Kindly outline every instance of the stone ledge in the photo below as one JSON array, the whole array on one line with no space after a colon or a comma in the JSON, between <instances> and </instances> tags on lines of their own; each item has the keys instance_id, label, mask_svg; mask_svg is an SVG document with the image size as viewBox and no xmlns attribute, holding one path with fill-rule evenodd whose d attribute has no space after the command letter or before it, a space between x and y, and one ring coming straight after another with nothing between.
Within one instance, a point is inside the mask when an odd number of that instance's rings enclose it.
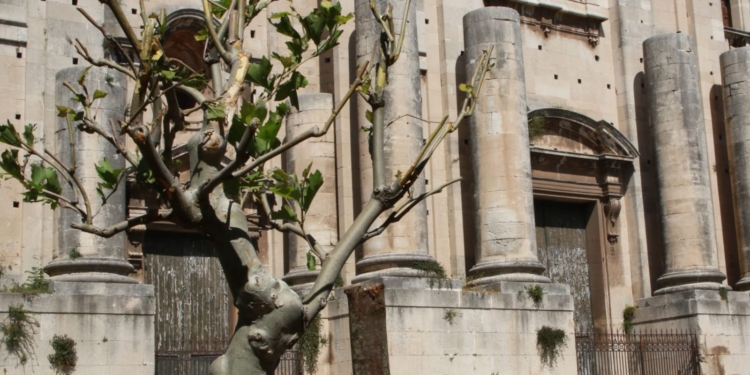
<instances>
[{"instance_id":1,"label":"stone ledge","mask_svg":"<svg viewBox=\"0 0 750 375\"><path fill-rule=\"evenodd\" d=\"M634 322L636 324L664 320L669 320L700 315L721 315L750 316L750 293L727 291L727 301L722 300L719 291L699 290L682 292L663 295L642 299L637 302L638 308Z\"/></svg>"},{"instance_id":2,"label":"stone ledge","mask_svg":"<svg viewBox=\"0 0 750 375\"><path fill-rule=\"evenodd\" d=\"M58 283L52 285L54 290L53 294L43 294L25 297L16 293L0 293L0 312L7 311L10 305L23 304L28 311L39 314L53 314L57 313L76 314L105 314L128 315L154 315L156 310L154 295L153 285L131 284L83 283Z\"/></svg>"}]
</instances>

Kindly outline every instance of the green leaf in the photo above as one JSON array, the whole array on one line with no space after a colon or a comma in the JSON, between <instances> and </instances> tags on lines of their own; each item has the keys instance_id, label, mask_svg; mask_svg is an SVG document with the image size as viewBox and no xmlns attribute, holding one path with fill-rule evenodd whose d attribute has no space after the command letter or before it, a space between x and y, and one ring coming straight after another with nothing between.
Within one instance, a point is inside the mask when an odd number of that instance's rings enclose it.
<instances>
[{"instance_id":1,"label":"green leaf","mask_svg":"<svg viewBox=\"0 0 750 375\"><path fill-rule=\"evenodd\" d=\"M297 217L296 213L292 207L285 203L281 208L281 210L272 212L271 218L275 220L280 220L296 222L297 221Z\"/></svg>"},{"instance_id":2,"label":"green leaf","mask_svg":"<svg viewBox=\"0 0 750 375\"><path fill-rule=\"evenodd\" d=\"M266 2L260 2L260 3L256 5L251 2L247 7L247 21L252 21L261 11L267 7L268 3Z\"/></svg>"},{"instance_id":3,"label":"green leaf","mask_svg":"<svg viewBox=\"0 0 750 375\"><path fill-rule=\"evenodd\" d=\"M101 181L97 185L97 192L99 196L103 199L105 198L104 189L111 190L116 190L118 183L118 179L124 168L118 169L114 169L108 159L104 158L97 164L95 164L95 168L99 177Z\"/></svg>"},{"instance_id":4,"label":"green leaf","mask_svg":"<svg viewBox=\"0 0 750 375\"><path fill-rule=\"evenodd\" d=\"M368 122L372 124L373 122L373 112L370 110L366 110L366 118Z\"/></svg>"},{"instance_id":5,"label":"green leaf","mask_svg":"<svg viewBox=\"0 0 750 375\"><path fill-rule=\"evenodd\" d=\"M85 79L89 70L93 67L92 65L87 67L82 71L82 72L77 81L80 84L78 85L84 86Z\"/></svg>"},{"instance_id":6,"label":"green leaf","mask_svg":"<svg viewBox=\"0 0 750 375\"><path fill-rule=\"evenodd\" d=\"M58 105L57 106L56 105L58 112L57 116L59 117L64 118L72 111L70 108L64 106Z\"/></svg>"},{"instance_id":7,"label":"green leaf","mask_svg":"<svg viewBox=\"0 0 750 375\"><path fill-rule=\"evenodd\" d=\"M25 141L27 145L33 147L35 139L34 133L36 126L37 125L32 124L28 124L24 127L24 131L23 136Z\"/></svg>"},{"instance_id":8,"label":"green leaf","mask_svg":"<svg viewBox=\"0 0 750 375\"><path fill-rule=\"evenodd\" d=\"M309 174L313 163L311 162L303 171L302 175L303 179L307 179L307 178Z\"/></svg>"},{"instance_id":9,"label":"green leaf","mask_svg":"<svg viewBox=\"0 0 750 375\"><path fill-rule=\"evenodd\" d=\"M263 174L260 170L253 173L242 177L240 181L241 186L251 192L255 192L260 190L263 186L262 178Z\"/></svg>"},{"instance_id":10,"label":"green leaf","mask_svg":"<svg viewBox=\"0 0 750 375\"><path fill-rule=\"evenodd\" d=\"M0 125L0 143L8 144L8 145L16 147L21 147L19 136L13 125L8 121L6 125Z\"/></svg>"},{"instance_id":11,"label":"green leaf","mask_svg":"<svg viewBox=\"0 0 750 375\"><path fill-rule=\"evenodd\" d=\"M315 196L319 190L323 183L323 178L321 173L318 169L310 175L309 179L306 179L304 188L302 190L302 196L300 200L301 210L306 213L309 209Z\"/></svg>"},{"instance_id":12,"label":"green leaf","mask_svg":"<svg viewBox=\"0 0 750 375\"><path fill-rule=\"evenodd\" d=\"M459 90L467 93L471 93L473 90L473 89L472 85L468 85L465 83L461 83L459 86Z\"/></svg>"},{"instance_id":13,"label":"green leaf","mask_svg":"<svg viewBox=\"0 0 750 375\"><path fill-rule=\"evenodd\" d=\"M225 116L225 111L226 105L223 103L216 104L207 104L206 116L208 120L219 119L223 119Z\"/></svg>"},{"instance_id":14,"label":"green leaf","mask_svg":"<svg viewBox=\"0 0 750 375\"><path fill-rule=\"evenodd\" d=\"M204 28L204 29L199 30L194 36L195 40L198 41L203 41L207 39L208 35L208 30Z\"/></svg>"},{"instance_id":15,"label":"green leaf","mask_svg":"<svg viewBox=\"0 0 750 375\"><path fill-rule=\"evenodd\" d=\"M284 68L288 68L292 66L296 63L297 63L297 60L294 55L286 56L282 56L275 52L272 52L272 57L281 62Z\"/></svg>"},{"instance_id":16,"label":"green leaf","mask_svg":"<svg viewBox=\"0 0 750 375\"><path fill-rule=\"evenodd\" d=\"M93 100L95 100L103 98L107 96L108 94L105 92L96 89L93 95Z\"/></svg>"},{"instance_id":17,"label":"green leaf","mask_svg":"<svg viewBox=\"0 0 750 375\"><path fill-rule=\"evenodd\" d=\"M300 35L294 28L289 17L289 13L285 12L277 13L272 15L271 19L279 19L279 23L272 23L276 30L283 35L291 37L295 39L299 39Z\"/></svg>"},{"instance_id":18,"label":"green leaf","mask_svg":"<svg viewBox=\"0 0 750 375\"><path fill-rule=\"evenodd\" d=\"M260 63L253 63L249 65L247 74L246 78L252 82L260 86L265 88L269 88L270 86L268 79L269 74L271 73L272 67L270 60L263 56Z\"/></svg>"},{"instance_id":19,"label":"green leaf","mask_svg":"<svg viewBox=\"0 0 750 375\"><path fill-rule=\"evenodd\" d=\"M311 252L308 251L306 255L307 259L307 267L309 271L314 271L316 268L316 260L314 256Z\"/></svg>"},{"instance_id":20,"label":"green leaf","mask_svg":"<svg viewBox=\"0 0 750 375\"><path fill-rule=\"evenodd\" d=\"M320 44L321 38L324 31L326 27L327 20L325 16L324 12L318 12L314 11L305 17L300 19L300 23L301 23L305 31L305 37L313 41L316 45L316 46Z\"/></svg>"},{"instance_id":21,"label":"green leaf","mask_svg":"<svg viewBox=\"0 0 750 375\"><path fill-rule=\"evenodd\" d=\"M267 122L263 126L259 127L254 140L251 143L249 152L254 157L259 156L269 151L278 147L281 143L277 137L284 118L288 112L288 108L285 103L281 103L277 107L275 111L271 113Z\"/></svg>"},{"instance_id":22,"label":"green leaf","mask_svg":"<svg viewBox=\"0 0 750 375\"><path fill-rule=\"evenodd\" d=\"M4 170L6 174L20 181L24 181L23 174L22 174L20 165L18 163L18 150L5 150L0 156L0 168Z\"/></svg>"},{"instance_id":23,"label":"green leaf","mask_svg":"<svg viewBox=\"0 0 750 375\"><path fill-rule=\"evenodd\" d=\"M307 79L300 73L297 71L295 71L289 80L280 85L275 98L276 101L281 101L287 98L289 98L292 105L293 106L298 109L299 107L297 92L298 89L306 87L308 83Z\"/></svg>"}]
</instances>

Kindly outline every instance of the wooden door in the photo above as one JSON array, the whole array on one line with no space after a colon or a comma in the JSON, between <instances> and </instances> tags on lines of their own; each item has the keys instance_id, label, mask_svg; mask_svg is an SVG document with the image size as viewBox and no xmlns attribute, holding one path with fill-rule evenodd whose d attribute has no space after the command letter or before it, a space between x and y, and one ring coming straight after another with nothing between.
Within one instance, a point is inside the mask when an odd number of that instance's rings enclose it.
<instances>
[{"instance_id":1,"label":"wooden door","mask_svg":"<svg viewBox=\"0 0 750 375\"><path fill-rule=\"evenodd\" d=\"M223 273L213 247L199 234L147 231L143 245L145 283L154 285L157 308L155 326L157 358L157 375L189 375L207 374L210 363L224 351L230 339L230 297Z\"/></svg>"},{"instance_id":2,"label":"wooden door","mask_svg":"<svg viewBox=\"0 0 750 375\"><path fill-rule=\"evenodd\" d=\"M591 302L591 294L586 230L589 211L587 205L552 201L534 200L535 211L537 246L540 262L546 266L545 276L549 277L554 283L566 284L570 286L574 301L575 311L574 318L577 330L590 331L593 327L593 318Z\"/></svg>"}]
</instances>

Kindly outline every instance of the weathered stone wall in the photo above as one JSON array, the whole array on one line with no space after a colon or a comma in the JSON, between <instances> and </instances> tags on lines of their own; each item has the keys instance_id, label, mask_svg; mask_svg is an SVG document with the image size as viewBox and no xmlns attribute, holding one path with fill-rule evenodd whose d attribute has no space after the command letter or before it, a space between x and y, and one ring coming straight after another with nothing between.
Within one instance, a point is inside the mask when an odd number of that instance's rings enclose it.
<instances>
[{"instance_id":1,"label":"weathered stone wall","mask_svg":"<svg viewBox=\"0 0 750 375\"><path fill-rule=\"evenodd\" d=\"M464 290L460 282L443 280L442 289L436 280L430 288L428 279L414 279L382 278L369 281L346 289L349 305L351 331L369 335L367 322L377 318L385 320L387 348L383 351L372 350L357 352L356 345L352 345L352 359L356 374L464 374L468 373L497 374L574 374L576 370L573 313L573 301L566 286L554 284L543 284L546 294L541 306L537 309L528 298L518 297L530 284L510 282L502 282L482 291ZM541 364L537 347L537 330L545 326L565 330L567 344L553 369ZM354 313L372 314L373 310L381 312L376 316L358 323ZM387 368L373 367L374 364L386 364Z\"/></svg>"},{"instance_id":2,"label":"weathered stone wall","mask_svg":"<svg viewBox=\"0 0 750 375\"><path fill-rule=\"evenodd\" d=\"M702 373L706 375L748 374L747 364L750 359L750 347L747 340L750 335L750 298L747 293L727 291L725 298L717 291L695 290L643 299L638 301L634 324L635 330L668 330L686 332L690 331L698 335L702 359L701 366Z\"/></svg>"},{"instance_id":3,"label":"weathered stone wall","mask_svg":"<svg viewBox=\"0 0 750 375\"><path fill-rule=\"evenodd\" d=\"M75 374L108 374L153 375L155 371L155 345L154 322L155 306L153 286L100 283L59 283L53 283L54 293L25 298L19 294L0 293L0 318L7 323L8 307L22 305L39 324L32 339L34 352L26 365L20 365L16 356L8 353L4 345L0 352L0 368L7 374L30 374L51 375L55 374L47 358L53 352L50 342L54 335L66 335L76 342L77 361Z\"/></svg>"}]
</instances>

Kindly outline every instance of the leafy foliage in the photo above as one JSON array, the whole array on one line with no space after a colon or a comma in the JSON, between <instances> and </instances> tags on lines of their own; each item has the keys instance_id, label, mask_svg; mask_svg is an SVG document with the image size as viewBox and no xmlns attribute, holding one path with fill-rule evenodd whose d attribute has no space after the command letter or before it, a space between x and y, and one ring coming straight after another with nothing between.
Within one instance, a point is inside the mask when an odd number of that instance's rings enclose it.
<instances>
[{"instance_id":1,"label":"leafy foliage","mask_svg":"<svg viewBox=\"0 0 750 375\"><path fill-rule=\"evenodd\" d=\"M97 193L101 199L105 199L104 189L112 191L116 190L120 180L120 176L124 169L125 168L114 169L108 159L104 158L95 167L98 175L101 181L97 185Z\"/></svg>"},{"instance_id":2,"label":"leafy foliage","mask_svg":"<svg viewBox=\"0 0 750 375\"><path fill-rule=\"evenodd\" d=\"M321 320L320 316L316 316L309 324L298 342L299 349L302 355L305 372L309 374L315 374L317 370L317 362L321 347L328 344L328 340L321 336Z\"/></svg>"},{"instance_id":3,"label":"leafy foliage","mask_svg":"<svg viewBox=\"0 0 750 375\"><path fill-rule=\"evenodd\" d=\"M0 325L0 331L3 336L2 342L5 346L7 351L17 357L21 364L26 364L31 356L34 354L34 348L33 337L39 324L33 317L29 315L22 305L10 305L8 309L8 317Z\"/></svg>"},{"instance_id":4,"label":"leafy foliage","mask_svg":"<svg viewBox=\"0 0 750 375\"><path fill-rule=\"evenodd\" d=\"M524 290L527 297L531 299L534 306L537 310L543 306L543 299L546 293L543 287L537 284L525 287Z\"/></svg>"},{"instance_id":5,"label":"leafy foliage","mask_svg":"<svg viewBox=\"0 0 750 375\"><path fill-rule=\"evenodd\" d=\"M627 334L632 333L633 329L633 325L632 323L635 318L636 313L637 309L635 306L626 305L626 306L623 310L623 325L622 323L623 331Z\"/></svg>"},{"instance_id":6,"label":"leafy foliage","mask_svg":"<svg viewBox=\"0 0 750 375\"><path fill-rule=\"evenodd\" d=\"M419 271L419 276L428 279L428 284L431 289L437 285L438 289L442 289L444 282L450 287L450 281L447 277L446 271L440 263L419 261L412 264L411 268Z\"/></svg>"},{"instance_id":7,"label":"leafy foliage","mask_svg":"<svg viewBox=\"0 0 750 375\"><path fill-rule=\"evenodd\" d=\"M528 121L528 131L529 141L533 141L544 134L544 126L545 122L544 118L540 117L534 117Z\"/></svg>"},{"instance_id":8,"label":"leafy foliage","mask_svg":"<svg viewBox=\"0 0 750 375\"><path fill-rule=\"evenodd\" d=\"M455 318L461 314L458 313L452 309L446 309L443 319L450 325L451 325L455 322Z\"/></svg>"},{"instance_id":9,"label":"leafy foliage","mask_svg":"<svg viewBox=\"0 0 750 375\"><path fill-rule=\"evenodd\" d=\"M562 352L567 346L567 337L565 333L562 329L556 329L548 326L544 326L537 331L537 341L536 345L542 364L547 366L553 368Z\"/></svg>"},{"instance_id":10,"label":"leafy foliage","mask_svg":"<svg viewBox=\"0 0 750 375\"><path fill-rule=\"evenodd\" d=\"M76 342L66 335L54 335L50 343L53 349L53 353L48 355L48 359L56 374L69 375L74 372L77 362Z\"/></svg>"},{"instance_id":11,"label":"leafy foliage","mask_svg":"<svg viewBox=\"0 0 750 375\"><path fill-rule=\"evenodd\" d=\"M46 271L42 268L34 267L31 270L26 272L28 275L26 282L24 284L20 284L15 283L8 289L5 291L12 293L19 293L26 297L41 294L47 294L52 293L50 286L50 281L45 278Z\"/></svg>"}]
</instances>

